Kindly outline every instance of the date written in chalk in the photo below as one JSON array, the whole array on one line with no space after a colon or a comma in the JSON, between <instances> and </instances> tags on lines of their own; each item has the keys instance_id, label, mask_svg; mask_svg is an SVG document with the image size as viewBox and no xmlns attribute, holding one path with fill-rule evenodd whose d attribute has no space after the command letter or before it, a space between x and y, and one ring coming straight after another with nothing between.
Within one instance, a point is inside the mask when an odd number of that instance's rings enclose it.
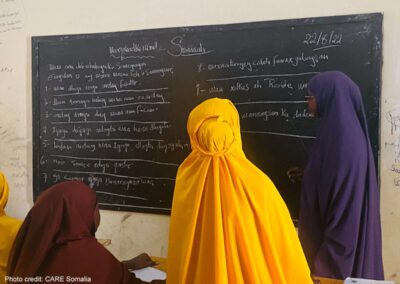
<instances>
[{"instance_id":1,"label":"date written in chalk","mask_svg":"<svg viewBox=\"0 0 400 284\"><path fill-rule=\"evenodd\" d=\"M17 277L5 276L5 281L9 283L91 283L91 277L85 276L78 277L74 276L47 276L25 277Z\"/></svg>"}]
</instances>

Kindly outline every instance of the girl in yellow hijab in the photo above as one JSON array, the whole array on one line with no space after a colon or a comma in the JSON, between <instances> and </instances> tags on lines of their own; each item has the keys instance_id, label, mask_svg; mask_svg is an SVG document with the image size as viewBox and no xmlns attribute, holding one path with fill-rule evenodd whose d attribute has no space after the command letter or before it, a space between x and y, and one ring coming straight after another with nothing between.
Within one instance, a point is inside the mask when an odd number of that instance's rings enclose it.
<instances>
[{"instance_id":1,"label":"girl in yellow hijab","mask_svg":"<svg viewBox=\"0 0 400 284\"><path fill-rule=\"evenodd\" d=\"M279 284L292 283L311 284L310 272L287 208L274 185L268 177L247 159L242 149L238 112L230 100L214 98L203 102L190 113L187 128L191 143L192 151L179 168L177 175L172 210L168 252L167 284Z\"/></svg>"},{"instance_id":2,"label":"girl in yellow hijab","mask_svg":"<svg viewBox=\"0 0 400 284\"><path fill-rule=\"evenodd\" d=\"M21 225L21 221L15 219L10 217L6 216L4 209L8 201L9 189L7 181L3 173L0 171L0 284L5 284L5 275L7 268L8 257L15 238Z\"/></svg>"}]
</instances>

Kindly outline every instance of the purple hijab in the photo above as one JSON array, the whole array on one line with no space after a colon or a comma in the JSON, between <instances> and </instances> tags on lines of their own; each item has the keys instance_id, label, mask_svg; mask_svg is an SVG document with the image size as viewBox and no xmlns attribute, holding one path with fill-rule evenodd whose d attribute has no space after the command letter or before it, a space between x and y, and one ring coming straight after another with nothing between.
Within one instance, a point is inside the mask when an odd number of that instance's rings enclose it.
<instances>
[{"instance_id":1,"label":"purple hijab","mask_svg":"<svg viewBox=\"0 0 400 284\"><path fill-rule=\"evenodd\" d=\"M311 79L308 85L308 90L316 99L318 116L321 120L316 139L304 172L302 187L299 221L299 236L310 267L313 274L319 276L340 279L348 277L357 277L380 280L384 278L383 271L381 244L380 207L380 200L373 155L370 144L361 94L357 85L344 73L336 71L329 71L317 75Z\"/></svg>"}]
</instances>

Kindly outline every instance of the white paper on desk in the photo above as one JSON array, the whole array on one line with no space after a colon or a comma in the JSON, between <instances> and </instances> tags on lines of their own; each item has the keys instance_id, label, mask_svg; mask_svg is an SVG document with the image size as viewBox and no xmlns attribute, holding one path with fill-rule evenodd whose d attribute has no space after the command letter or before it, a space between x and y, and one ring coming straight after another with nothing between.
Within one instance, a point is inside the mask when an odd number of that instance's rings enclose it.
<instances>
[{"instance_id":1,"label":"white paper on desk","mask_svg":"<svg viewBox=\"0 0 400 284\"><path fill-rule=\"evenodd\" d=\"M130 270L130 272L134 273L136 277L141 279L143 281L149 282L153 280L165 280L166 278L166 274L165 272L155 268L151 267L146 267L146 268L135 270Z\"/></svg>"},{"instance_id":2,"label":"white paper on desk","mask_svg":"<svg viewBox=\"0 0 400 284\"><path fill-rule=\"evenodd\" d=\"M353 278L349 278L349 277L345 279L344 284L395 284L395 282L391 281L385 281L371 280L367 279Z\"/></svg>"}]
</instances>

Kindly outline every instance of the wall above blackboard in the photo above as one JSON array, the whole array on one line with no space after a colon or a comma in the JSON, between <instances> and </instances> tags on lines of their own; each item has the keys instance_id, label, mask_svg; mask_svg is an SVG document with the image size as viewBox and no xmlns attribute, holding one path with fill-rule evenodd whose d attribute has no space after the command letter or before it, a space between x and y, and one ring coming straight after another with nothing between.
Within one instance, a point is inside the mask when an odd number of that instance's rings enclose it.
<instances>
[{"instance_id":1,"label":"wall above blackboard","mask_svg":"<svg viewBox=\"0 0 400 284\"><path fill-rule=\"evenodd\" d=\"M96 190L101 208L106 209L170 214L176 170L191 149L186 131L186 120L191 109L203 100L212 97L226 97L234 102L240 114L243 146L248 158L269 175L286 201L294 220L297 216L300 185L289 180L286 175L288 168L305 166L309 148L313 141L317 121L307 113L305 98L308 80L317 73L328 70L340 70L348 74L360 87L363 95L375 158L377 160L379 145L379 110L382 40L382 14L369 14L194 27L186 27L110 33L32 37L33 137L33 186L35 199L47 187L64 180L82 180Z\"/></svg>"}]
</instances>

